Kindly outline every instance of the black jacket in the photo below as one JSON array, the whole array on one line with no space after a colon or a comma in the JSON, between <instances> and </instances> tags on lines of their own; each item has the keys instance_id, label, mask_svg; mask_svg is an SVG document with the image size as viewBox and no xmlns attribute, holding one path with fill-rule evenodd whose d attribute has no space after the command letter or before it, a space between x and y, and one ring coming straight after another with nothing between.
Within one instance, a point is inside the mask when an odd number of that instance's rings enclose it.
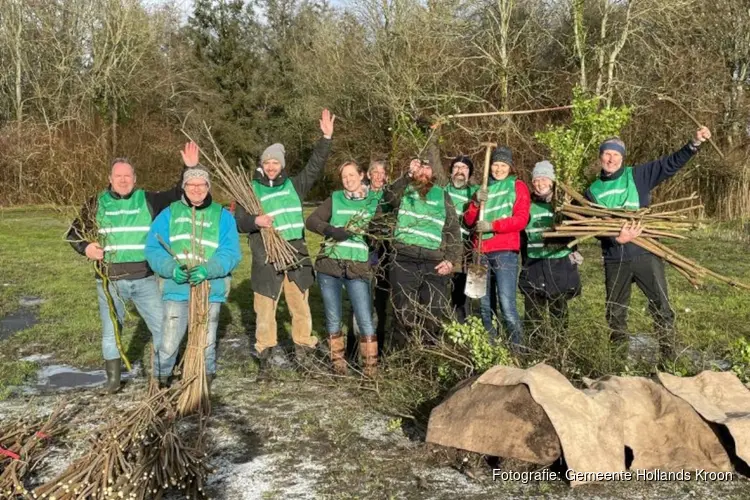
<instances>
[{"instance_id":1,"label":"black jacket","mask_svg":"<svg viewBox=\"0 0 750 500\"><path fill-rule=\"evenodd\" d=\"M254 223L258 214L249 214L241 205L237 204L235 214L238 231L242 233L247 233L250 247L252 252L251 285L254 292L276 300L279 296L285 273L276 271L272 263L266 263L266 253L259 227ZM290 180L301 201L303 201L323 171L331 149L331 139L321 138L315 145L312 155L304 169ZM314 282L314 274L305 239L303 234L303 238L290 241L291 245L297 250L299 265L286 273L290 281L295 282L302 292L309 289ZM271 185L269 179L263 174L262 169L255 172L254 179L267 186ZM288 178L285 168L273 182L274 185L280 185Z\"/></svg>"},{"instance_id":2,"label":"black jacket","mask_svg":"<svg viewBox=\"0 0 750 500\"><path fill-rule=\"evenodd\" d=\"M369 262L360 262L348 260L344 260L332 259L320 252L317 257L315 263L315 271L337 277L343 277L349 279L369 279L372 275L372 269ZM325 231L331 227L330 221L332 214L332 198L329 197L306 219L306 228L311 231L325 236Z\"/></svg>"},{"instance_id":3,"label":"black jacket","mask_svg":"<svg viewBox=\"0 0 750 500\"><path fill-rule=\"evenodd\" d=\"M93 241L97 231L96 216L98 205L98 194L88 199L81 209L78 217L74 219L66 235L66 239L79 254L84 255L86 247ZM153 222L157 215L175 201L181 198L183 191L181 187L183 169L180 174L180 178L177 183L172 189L165 191L145 191L146 202ZM108 269L108 278L114 280L127 279L131 280L144 278L153 274L146 260L139 262L111 264ZM135 190L123 198L108 187L111 196L117 199L122 198L126 199L130 198Z\"/></svg>"},{"instance_id":4,"label":"black jacket","mask_svg":"<svg viewBox=\"0 0 750 500\"><path fill-rule=\"evenodd\" d=\"M690 142L679 150L671 154L650 162L645 163L634 168L633 173L634 181L638 192L640 207L647 207L650 203L651 191L662 182L675 175L699 150ZM600 237L603 255L605 262L613 262L630 261L636 256L648 253L647 251L632 243L628 243L624 245L618 244L615 237ZM616 180L626 171L622 168L608 177L604 172L600 172L600 179L604 182ZM588 188L585 193L587 200L594 201L594 197Z\"/></svg>"},{"instance_id":5,"label":"black jacket","mask_svg":"<svg viewBox=\"0 0 750 500\"><path fill-rule=\"evenodd\" d=\"M445 191L445 203L446 219L443 228L441 246L437 249L433 250L411 245L406 245L394 240L391 246L394 259L420 262L427 261L436 264L444 260L448 260L454 265L454 273L461 269L463 254L463 244L460 229L460 222L457 216L450 195ZM382 202L373 220L373 231L383 233L385 228L392 230L395 225L398 212L404 191L412 180L407 176L403 176L393 183L385 187ZM389 214L383 214L383 206L388 206Z\"/></svg>"}]
</instances>

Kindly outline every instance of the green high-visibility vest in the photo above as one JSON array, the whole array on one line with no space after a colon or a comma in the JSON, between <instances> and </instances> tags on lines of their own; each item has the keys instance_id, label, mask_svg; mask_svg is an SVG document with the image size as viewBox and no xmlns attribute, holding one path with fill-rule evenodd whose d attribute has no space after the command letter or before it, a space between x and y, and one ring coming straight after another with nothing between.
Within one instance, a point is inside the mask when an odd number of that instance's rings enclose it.
<instances>
[{"instance_id":1,"label":"green high-visibility vest","mask_svg":"<svg viewBox=\"0 0 750 500\"><path fill-rule=\"evenodd\" d=\"M444 189L435 185L427 194L424 200L410 185L405 191L398 211L397 224L394 233L394 238L401 243L434 250L439 248L442 242L442 232L446 217Z\"/></svg>"},{"instance_id":2,"label":"green high-visibility vest","mask_svg":"<svg viewBox=\"0 0 750 500\"><path fill-rule=\"evenodd\" d=\"M592 183L589 189L596 203L612 209L639 210L640 206L640 199L634 179L632 167L623 167L625 170L617 179L604 182L599 177Z\"/></svg>"},{"instance_id":3,"label":"green high-visibility vest","mask_svg":"<svg viewBox=\"0 0 750 500\"><path fill-rule=\"evenodd\" d=\"M372 192L363 200L354 200L346 198L344 190L332 192L332 212L330 224L335 227L344 227L348 225L349 229L365 231L376 210L378 202L382 196ZM347 240L336 242L328 240L324 243L323 252L327 257L338 260L349 260L359 262L367 262L369 257L369 248L362 235L352 235Z\"/></svg>"},{"instance_id":4,"label":"green high-visibility vest","mask_svg":"<svg viewBox=\"0 0 750 500\"><path fill-rule=\"evenodd\" d=\"M198 261L205 262L214 254L219 245L219 230L222 206L215 202L203 209L195 211L195 225L193 221L192 208L181 201L175 201L170 206L170 212L169 243L172 250L177 256L179 261L192 262Z\"/></svg>"},{"instance_id":5,"label":"green high-visibility vest","mask_svg":"<svg viewBox=\"0 0 750 500\"><path fill-rule=\"evenodd\" d=\"M127 199L113 197L109 191L102 192L98 197L96 219L100 241L105 253L105 262L112 263L142 262L146 260L144 249L147 237L152 221L152 217L149 210L144 191L137 188Z\"/></svg>"},{"instance_id":6,"label":"green high-visibility vest","mask_svg":"<svg viewBox=\"0 0 750 500\"><path fill-rule=\"evenodd\" d=\"M542 233L552 228L554 221L554 213L552 204L534 201L531 205L529 222L525 230L527 237L527 254L530 259L550 259L567 257L572 251L567 246L556 243L552 240L543 238Z\"/></svg>"},{"instance_id":7,"label":"green high-visibility vest","mask_svg":"<svg viewBox=\"0 0 750 500\"><path fill-rule=\"evenodd\" d=\"M495 182L488 187L488 198L485 204L484 216L484 220L491 222L501 219L511 217L513 212L513 207L516 200L515 184L516 180L516 176L508 176L507 178ZM495 233L489 232L483 234L482 238L485 240L493 237Z\"/></svg>"},{"instance_id":8,"label":"green high-visibility vest","mask_svg":"<svg viewBox=\"0 0 750 500\"><path fill-rule=\"evenodd\" d=\"M304 230L304 222L302 204L298 194L290 180L286 179L284 183L279 186L272 187L266 186L254 179L253 188L261 204L264 213L274 217L273 226L285 240L289 241L303 238Z\"/></svg>"},{"instance_id":9,"label":"green high-visibility vest","mask_svg":"<svg viewBox=\"0 0 750 500\"><path fill-rule=\"evenodd\" d=\"M463 215L471 199L478 189L478 186L466 186L462 188L456 188L450 183L446 186L445 190L449 195L453 203L458 217L461 222L461 226L460 228L462 236L468 237L470 233L468 229L464 227L463 220Z\"/></svg>"}]
</instances>

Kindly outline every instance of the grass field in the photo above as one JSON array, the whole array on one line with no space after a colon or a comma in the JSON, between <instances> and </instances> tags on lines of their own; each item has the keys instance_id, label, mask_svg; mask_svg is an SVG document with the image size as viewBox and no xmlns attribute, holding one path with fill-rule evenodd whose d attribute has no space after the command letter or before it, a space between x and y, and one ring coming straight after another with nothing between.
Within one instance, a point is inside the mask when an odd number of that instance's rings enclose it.
<instances>
[{"instance_id":1,"label":"grass field","mask_svg":"<svg viewBox=\"0 0 750 500\"><path fill-rule=\"evenodd\" d=\"M747 480L729 484L699 483L602 484L570 490L562 483L534 482L527 485L489 481L483 471L461 474L450 463L424 445L424 419L409 427L410 415L397 413L420 402L422 419L436 402L432 386L425 388L398 367L388 368L375 391L356 380L313 379L291 372L269 385L255 384L248 350L254 325L249 282L250 254L243 239L245 258L234 275L229 302L221 316L219 356L220 373L212 393L213 416L210 431L214 473L213 498L529 498L534 497L579 498L747 498ZM93 274L90 265L63 241L70 215L46 208L0 209L0 318L17 311L20 297L42 296L38 324L0 341L0 400L8 394L2 387L17 384L34 372L36 364L17 360L32 354L54 354L55 362L93 368L101 366L100 330ZM711 283L696 291L671 269L668 274L681 342L702 355L688 371L695 371L715 360L738 354L731 348L733 340L750 336L750 293ZM604 309L603 272L597 245L584 245L583 295L571 303L571 323L567 337L558 340L568 348L567 374L572 377L607 373L602 353L607 348ZM721 273L750 282L750 258L746 236L729 227L714 225L675 245L682 253ZM124 407L143 394L143 379L127 385L122 393L110 399L98 397L95 391L81 391L65 398L80 402L80 433L67 440L75 446L116 407ZM149 334L136 314L129 315L123 339L132 360L147 361ZM31 401L22 396L0 401L0 415L22 415L30 405L50 409L57 397L50 395ZM649 332L651 328L644 298L634 291L630 324L632 332ZM323 332L323 312L319 291L314 286L310 297L316 334ZM64 459L44 470L49 475L82 451L59 453ZM289 315L282 301L283 342L289 343ZM316 252L320 238L307 234L310 250ZM626 366L633 374L648 367Z\"/></svg>"}]
</instances>

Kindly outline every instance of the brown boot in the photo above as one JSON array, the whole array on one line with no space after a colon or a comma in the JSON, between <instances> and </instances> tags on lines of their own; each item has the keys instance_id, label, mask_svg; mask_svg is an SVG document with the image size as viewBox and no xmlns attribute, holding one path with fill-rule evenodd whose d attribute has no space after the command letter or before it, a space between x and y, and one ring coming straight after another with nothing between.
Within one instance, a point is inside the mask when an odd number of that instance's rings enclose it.
<instances>
[{"instance_id":1,"label":"brown boot","mask_svg":"<svg viewBox=\"0 0 750 500\"><path fill-rule=\"evenodd\" d=\"M334 373L342 375L347 375L347 364L345 358L345 340L341 332L338 333L330 335L328 340L330 349L330 355Z\"/></svg>"},{"instance_id":2,"label":"brown boot","mask_svg":"<svg viewBox=\"0 0 750 500\"><path fill-rule=\"evenodd\" d=\"M364 376L371 378L375 376L377 372L378 350L377 337L373 335L371 336L360 336L359 348L362 361L363 372Z\"/></svg>"}]
</instances>

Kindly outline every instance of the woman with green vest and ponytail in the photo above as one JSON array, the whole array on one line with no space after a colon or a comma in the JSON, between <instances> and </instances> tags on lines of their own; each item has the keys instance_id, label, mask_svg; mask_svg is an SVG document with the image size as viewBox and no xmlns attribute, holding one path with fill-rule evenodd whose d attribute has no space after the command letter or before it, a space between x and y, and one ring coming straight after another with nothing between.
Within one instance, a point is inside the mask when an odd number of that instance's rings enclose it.
<instances>
[{"instance_id":1,"label":"woman with green vest and ponytail","mask_svg":"<svg viewBox=\"0 0 750 500\"><path fill-rule=\"evenodd\" d=\"M180 201L174 202L156 218L147 237L145 253L151 268L164 278L163 290L164 310L162 337L157 356L158 378L160 386L166 386L173 369L180 346L188 327L190 287L208 280L210 285L207 346L205 350L205 366L209 384L216 374L216 340L221 303L226 302L230 286L230 275L240 262L241 254L235 220L230 212L212 200L210 193L210 175L202 168L192 168L185 171L183 178L183 189L185 193ZM162 246L162 241L168 243L177 260ZM197 255L192 254L193 244L199 249ZM187 269L187 263L202 262Z\"/></svg>"},{"instance_id":2,"label":"woman with green vest and ponytail","mask_svg":"<svg viewBox=\"0 0 750 500\"><path fill-rule=\"evenodd\" d=\"M365 173L356 162L346 162L339 168L343 189L332 193L306 220L307 229L326 237L315 263L315 267L324 305L331 360L335 373L344 374L348 371L345 356L345 340L341 332L342 316L342 289L346 289L357 323L360 335L359 344L364 376L375 376L378 353L378 345L372 316L370 248L363 234L367 229L381 198L377 193L369 191L363 183Z\"/></svg>"},{"instance_id":3,"label":"woman with green vest and ponytail","mask_svg":"<svg viewBox=\"0 0 750 500\"><path fill-rule=\"evenodd\" d=\"M320 126L323 136L315 145L311 156L304 169L295 176L290 176L285 168L285 150L282 144L272 144L261 155L259 167L252 182L254 191L260 202L264 214L249 214L238 204L235 214L239 233L247 233L252 254L251 281L256 324L254 349L259 361L260 376L266 379L270 365L283 366L288 365L283 349L279 348L276 315L278 302L283 291L291 316L291 331L297 362L303 364L317 345L318 339L312 335L312 319L308 301L310 288L314 282L314 272L304 236L304 220L302 203L322 173L330 153L335 117L325 108L320 119ZM277 272L272 262L266 262L267 257L260 230L273 226L297 251L298 262L296 266L285 271Z\"/></svg>"},{"instance_id":4,"label":"woman with green vest and ponytail","mask_svg":"<svg viewBox=\"0 0 750 500\"><path fill-rule=\"evenodd\" d=\"M491 174L487 190L480 189L468 206L464 216L465 225L474 228L474 249L478 248L479 237L481 241L482 263L488 267L487 292L480 302L480 307L483 323L493 341L498 335L493 323L493 319L496 315L493 305L493 281L496 286L503 323L508 332L511 345L518 348L522 342L522 325L517 310L516 299L521 233L528 223L530 206L530 196L527 186L513 174L513 162L511 150L506 147L498 147L491 154ZM479 203L485 200L484 219L479 221Z\"/></svg>"},{"instance_id":5,"label":"woman with green vest and ponytail","mask_svg":"<svg viewBox=\"0 0 750 500\"><path fill-rule=\"evenodd\" d=\"M522 236L522 266L519 278L519 289L523 292L525 303L525 319L528 326L527 333L531 338L541 328L544 316L548 313L553 332L562 333L567 329L568 301L581 293L581 282L577 266L583 261L580 253L566 246L573 239L545 239L541 234L553 228L555 216L553 204L554 184L556 179L553 165L546 160L536 164L532 173L532 187L530 215L529 222Z\"/></svg>"}]
</instances>

